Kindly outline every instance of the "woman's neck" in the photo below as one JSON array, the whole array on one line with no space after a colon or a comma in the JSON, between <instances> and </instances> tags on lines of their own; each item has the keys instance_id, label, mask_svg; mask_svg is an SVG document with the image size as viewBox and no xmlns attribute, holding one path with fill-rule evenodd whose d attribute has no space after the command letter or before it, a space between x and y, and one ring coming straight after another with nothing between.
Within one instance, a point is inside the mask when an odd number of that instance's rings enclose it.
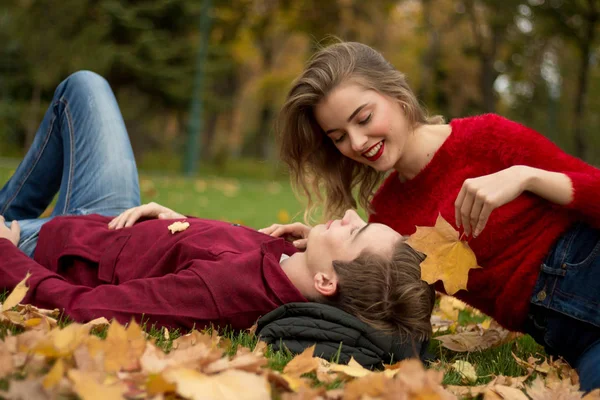
<instances>
[{"instance_id":1,"label":"woman's neck","mask_svg":"<svg viewBox=\"0 0 600 400\"><path fill-rule=\"evenodd\" d=\"M431 160L436 152L440 148L451 133L451 126L448 124L433 125L423 124L412 131L406 141L402 151L402 155L395 168L401 181L411 180L419 174Z\"/></svg>"}]
</instances>

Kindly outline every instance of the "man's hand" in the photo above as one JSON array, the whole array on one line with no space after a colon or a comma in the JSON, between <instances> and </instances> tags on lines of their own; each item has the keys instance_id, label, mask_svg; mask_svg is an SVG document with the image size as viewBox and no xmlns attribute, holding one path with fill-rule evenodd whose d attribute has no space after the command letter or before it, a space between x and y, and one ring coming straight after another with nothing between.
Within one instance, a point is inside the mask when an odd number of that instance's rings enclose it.
<instances>
[{"instance_id":1,"label":"man's hand","mask_svg":"<svg viewBox=\"0 0 600 400\"><path fill-rule=\"evenodd\" d=\"M300 223L293 223L284 225L280 224L274 224L267 228L259 229L259 231L274 237L283 237L287 240L293 242L294 246L300 249L306 249L308 235L312 228Z\"/></svg>"},{"instance_id":2,"label":"man's hand","mask_svg":"<svg viewBox=\"0 0 600 400\"><path fill-rule=\"evenodd\" d=\"M141 218L176 219L185 218L187 217L168 208L153 202L139 206L131 208L125 211L108 223L109 229L120 229L124 227L130 227Z\"/></svg>"},{"instance_id":3,"label":"man's hand","mask_svg":"<svg viewBox=\"0 0 600 400\"><path fill-rule=\"evenodd\" d=\"M16 220L12 220L10 228L6 227L5 222L5 218L0 215L0 238L4 238L7 239L17 247L20 237L20 226Z\"/></svg>"}]
</instances>

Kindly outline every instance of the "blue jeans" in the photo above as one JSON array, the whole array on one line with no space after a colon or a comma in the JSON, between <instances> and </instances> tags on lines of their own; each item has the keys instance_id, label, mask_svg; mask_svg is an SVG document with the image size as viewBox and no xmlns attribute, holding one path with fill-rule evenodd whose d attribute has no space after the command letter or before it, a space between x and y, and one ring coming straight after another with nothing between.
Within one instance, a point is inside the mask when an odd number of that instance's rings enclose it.
<instances>
[{"instance_id":1,"label":"blue jeans","mask_svg":"<svg viewBox=\"0 0 600 400\"><path fill-rule=\"evenodd\" d=\"M31 147L11 178L0 191L0 214L6 218L7 226L11 220L18 220L21 228L21 236L18 247L32 258L37 243L38 234L42 225L54 217L61 215L82 215L95 213L110 216L141 204L136 164L122 116L113 93L107 81L93 72L81 71L71 75L58 86L51 103L37 132ZM59 193L53 212L49 218L38 218L52 201L57 192Z\"/></svg>"},{"instance_id":2,"label":"blue jeans","mask_svg":"<svg viewBox=\"0 0 600 400\"><path fill-rule=\"evenodd\" d=\"M556 356L561 356L578 371L582 390L587 391L600 387L600 230L579 222L558 240L543 264L532 296L531 305L525 328L526 332L546 348L547 353Z\"/></svg>"}]
</instances>

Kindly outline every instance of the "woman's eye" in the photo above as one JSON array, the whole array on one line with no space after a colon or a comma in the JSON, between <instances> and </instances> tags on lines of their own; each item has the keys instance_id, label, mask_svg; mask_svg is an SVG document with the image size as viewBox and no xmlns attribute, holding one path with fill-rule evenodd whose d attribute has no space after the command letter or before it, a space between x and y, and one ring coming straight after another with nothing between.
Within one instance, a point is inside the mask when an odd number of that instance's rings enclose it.
<instances>
[{"instance_id":1,"label":"woman's eye","mask_svg":"<svg viewBox=\"0 0 600 400\"><path fill-rule=\"evenodd\" d=\"M370 120L372 116L372 113L370 113L366 118L360 121L359 122L360 125L364 125L368 123Z\"/></svg>"},{"instance_id":2,"label":"woman's eye","mask_svg":"<svg viewBox=\"0 0 600 400\"><path fill-rule=\"evenodd\" d=\"M344 134L342 135L338 138L334 139L334 143L337 143L335 144L342 142L346 135Z\"/></svg>"}]
</instances>

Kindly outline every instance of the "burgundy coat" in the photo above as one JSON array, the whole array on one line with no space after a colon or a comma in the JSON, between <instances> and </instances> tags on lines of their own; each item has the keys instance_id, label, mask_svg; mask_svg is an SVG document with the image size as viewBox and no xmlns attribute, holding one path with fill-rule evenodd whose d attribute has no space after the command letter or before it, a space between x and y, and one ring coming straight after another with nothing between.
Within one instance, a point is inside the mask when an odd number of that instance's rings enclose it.
<instances>
[{"instance_id":1,"label":"burgundy coat","mask_svg":"<svg viewBox=\"0 0 600 400\"><path fill-rule=\"evenodd\" d=\"M97 215L56 217L42 227L33 261L5 239L0 239L0 288L12 289L29 271L32 275L28 281L29 290L23 302L46 308L60 308L75 321L83 322L102 316L125 323L133 318L162 326L200 329L210 324L220 327L228 325L236 329L248 328L261 316L285 303L307 301L282 271L279 262L282 253L290 255L297 251L291 244L236 224L193 218L186 219L191 224L187 230L173 234L166 228L175 221L153 219L139 222L132 227L119 230L108 230L109 218Z\"/></svg>"}]
</instances>

